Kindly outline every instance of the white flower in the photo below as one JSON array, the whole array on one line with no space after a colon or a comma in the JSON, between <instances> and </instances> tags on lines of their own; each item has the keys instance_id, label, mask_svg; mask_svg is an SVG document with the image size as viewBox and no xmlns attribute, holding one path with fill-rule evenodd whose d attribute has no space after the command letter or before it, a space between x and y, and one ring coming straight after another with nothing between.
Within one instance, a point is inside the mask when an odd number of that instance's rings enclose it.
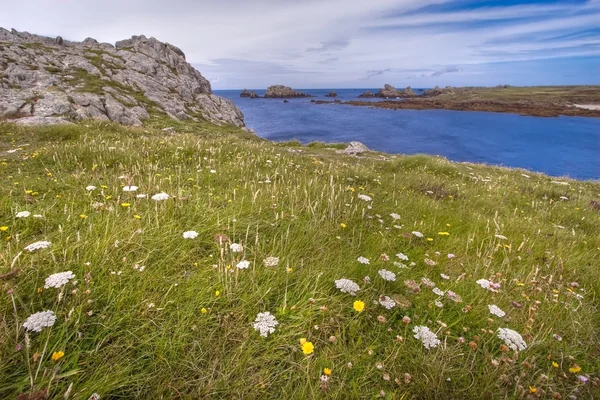
<instances>
[{"instance_id":1,"label":"white flower","mask_svg":"<svg viewBox=\"0 0 600 400\"><path fill-rule=\"evenodd\" d=\"M527 345L520 334L517 332L508 328L499 328L497 332L497 336L504 341L506 345L514 351L527 349Z\"/></svg>"},{"instance_id":2,"label":"white flower","mask_svg":"<svg viewBox=\"0 0 600 400\"><path fill-rule=\"evenodd\" d=\"M213 174L217 172L216 170L212 169L211 168L210 173L212 173Z\"/></svg>"},{"instance_id":3,"label":"white flower","mask_svg":"<svg viewBox=\"0 0 600 400\"><path fill-rule=\"evenodd\" d=\"M447 275L442 273L441 275L440 273L440 275L442 279L448 280L451 278Z\"/></svg>"},{"instance_id":4,"label":"white flower","mask_svg":"<svg viewBox=\"0 0 600 400\"><path fill-rule=\"evenodd\" d=\"M43 215L38 214L34 214L33 217L34 218L38 219L42 219L44 218Z\"/></svg>"},{"instance_id":5,"label":"white flower","mask_svg":"<svg viewBox=\"0 0 600 400\"><path fill-rule=\"evenodd\" d=\"M408 266L402 263L394 261L393 264L395 266L399 268L404 269L408 268Z\"/></svg>"},{"instance_id":6,"label":"white flower","mask_svg":"<svg viewBox=\"0 0 600 400\"><path fill-rule=\"evenodd\" d=\"M46 278L44 287L45 289L52 288L60 288L67 284L71 279L75 278L74 272L70 271L63 272L57 273L51 275Z\"/></svg>"},{"instance_id":7,"label":"white flower","mask_svg":"<svg viewBox=\"0 0 600 400\"><path fill-rule=\"evenodd\" d=\"M433 303L439 308L443 308L443 303L441 301L437 300Z\"/></svg>"},{"instance_id":8,"label":"white flower","mask_svg":"<svg viewBox=\"0 0 600 400\"><path fill-rule=\"evenodd\" d=\"M372 201L372 198L369 196L363 194L359 194L358 197L360 199L364 201Z\"/></svg>"},{"instance_id":9,"label":"white flower","mask_svg":"<svg viewBox=\"0 0 600 400\"><path fill-rule=\"evenodd\" d=\"M422 238L425 236L420 232L416 231L413 231L412 234L417 237Z\"/></svg>"},{"instance_id":10,"label":"white flower","mask_svg":"<svg viewBox=\"0 0 600 400\"><path fill-rule=\"evenodd\" d=\"M502 240L507 240L507 237L504 236L499 234L496 234L495 237Z\"/></svg>"},{"instance_id":11,"label":"white flower","mask_svg":"<svg viewBox=\"0 0 600 400\"><path fill-rule=\"evenodd\" d=\"M169 199L169 195L163 192L162 192L152 196L151 199L158 202L159 201L163 201Z\"/></svg>"},{"instance_id":12,"label":"white flower","mask_svg":"<svg viewBox=\"0 0 600 400\"><path fill-rule=\"evenodd\" d=\"M48 310L48 311L39 312L31 315L25 321L22 326L28 331L40 332L44 328L53 326L56 321L56 317L53 311Z\"/></svg>"},{"instance_id":13,"label":"white flower","mask_svg":"<svg viewBox=\"0 0 600 400\"><path fill-rule=\"evenodd\" d=\"M247 269L250 265L250 261L243 260L238 263L237 263L236 267L239 269Z\"/></svg>"},{"instance_id":14,"label":"white flower","mask_svg":"<svg viewBox=\"0 0 600 400\"><path fill-rule=\"evenodd\" d=\"M125 192L134 192L138 190L138 187L136 186L126 186L121 189Z\"/></svg>"},{"instance_id":15,"label":"white flower","mask_svg":"<svg viewBox=\"0 0 600 400\"><path fill-rule=\"evenodd\" d=\"M187 231L183 233L183 238L186 239L193 239L197 237L198 236L198 232L194 231Z\"/></svg>"},{"instance_id":16,"label":"white flower","mask_svg":"<svg viewBox=\"0 0 600 400\"><path fill-rule=\"evenodd\" d=\"M383 295L379 297L379 304L381 305L388 310L393 308L396 306L396 302L388 296Z\"/></svg>"},{"instance_id":17,"label":"white flower","mask_svg":"<svg viewBox=\"0 0 600 400\"><path fill-rule=\"evenodd\" d=\"M279 263L279 259L278 257L274 257L270 256L263 260L265 266L270 267L274 267L278 265Z\"/></svg>"},{"instance_id":18,"label":"white flower","mask_svg":"<svg viewBox=\"0 0 600 400\"><path fill-rule=\"evenodd\" d=\"M364 257L361 256L357 258L357 261L362 264L370 264L370 260Z\"/></svg>"},{"instance_id":19,"label":"white flower","mask_svg":"<svg viewBox=\"0 0 600 400\"><path fill-rule=\"evenodd\" d=\"M87 191L91 191L96 190L96 186L90 185L85 188Z\"/></svg>"},{"instance_id":20,"label":"white flower","mask_svg":"<svg viewBox=\"0 0 600 400\"><path fill-rule=\"evenodd\" d=\"M230 246L230 248L231 252L235 253L242 252L243 250L243 246L240 244L236 243L232 243Z\"/></svg>"},{"instance_id":21,"label":"white flower","mask_svg":"<svg viewBox=\"0 0 600 400\"><path fill-rule=\"evenodd\" d=\"M378 271L378 272L381 277L382 278L387 281L394 281L396 280L396 276L393 272L383 269L381 270Z\"/></svg>"},{"instance_id":22,"label":"white flower","mask_svg":"<svg viewBox=\"0 0 600 400\"><path fill-rule=\"evenodd\" d=\"M501 318L505 316L507 314L497 306L495 305L488 305L488 306L490 313L496 316Z\"/></svg>"},{"instance_id":23,"label":"white flower","mask_svg":"<svg viewBox=\"0 0 600 400\"><path fill-rule=\"evenodd\" d=\"M421 340L425 348L429 349L437 347L441 342L437 337L435 333L431 332L427 326L415 326L412 331L415 333L414 338Z\"/></svg>"},{"instance_id":24,"label":"white flower","mask_svg":"<svg viewBox=\"0 0 600 400\"><path fill-rule=\"evenodd\" d=\"M477 285L478 283L482 288L487 289L493 292L498 292L499 287L500 289L500 284L494 283L486 279L480 279L476 281Z\"/></svg>"},{"instance_id":25,"label":"white flower","mask_svg":"<svg viewBox=\"0 0 600 400\"><path fill-rule=\"evenodd\" d=\"M440 289L436 287L435 287L432 289L433 293L434 293L439 296L444 296L445 294L445 292Z\"/></svg>"},{"instance_id":26,"label":"white flower","mask_svg":"<svg viewBox=\"0 0 600 400\"><path fill-rule=\"evenodd\" d=\"M401 218L399 214L395 213L391 213L390 216L395 220L399 220Z\"/></svg>"},{"instance_id":27,"label":"white flower","mask_svg":"<svg viewBox=\"0 0 600 400\"><path fill-rule=\"evenodd\" d=\"M259 332L261 336L266 337L275 331L275 328L279 323L274 316L268 312L258 313L255 320L253 325L254 329Z\"/></svg>"},{"instance_id":28,"label":"white flower","mask_svg":"<svg viewBox=\"0 0 600 400\"><path fill-rule=\"evenodd\" d=\"M409 260L408 256L406 256L406 255L402 253L398 253L397 255L396 253L396 257L400 259L400 260L407 261Z\"/></svg>"},{"instance_id":29,"label":"white flower","mask_svg":"<svg viewBox=\"0 0 600 400\"><path fill-rule=\"evenodd\" d=\"M51 247L51 242L47 241L37 241L39 242L35 242L25 247L25 250L32 252L39 249L44 249L49 247L50 245Z\"/></svg>"},{"instance_id":30,"label":"white flower","mask_svg":"<svg viewBox=\"0 0 600 400\"><path fill-rule=\"evenodd\" d=\"M336 288L338 289L343 293L348 293L355 297L356 293L356 292L360 290L360 287L356 283L351 280L343 278L342 279L336 280L335 281Z\"/></svg>"},{"instance_id":31,"label":"white flower","mask_svg":"<svg viewBox=\"0 0 600 400\"><path fill-rule=\"evenodd\" d=\"M137 193L136 198L140 199L147 198L147 194L138 194Z\"/></svg>"},{"instance_id":32,"label":"white flower","mask_svg":"<svg viewBox=\"0 0 600 400\"><path fill-rule=\"evenodd\" d=\"M28 211L21 211L16 213L16 218L26 218L30 216L32 214Z\"/></svg>"}]
</instances>

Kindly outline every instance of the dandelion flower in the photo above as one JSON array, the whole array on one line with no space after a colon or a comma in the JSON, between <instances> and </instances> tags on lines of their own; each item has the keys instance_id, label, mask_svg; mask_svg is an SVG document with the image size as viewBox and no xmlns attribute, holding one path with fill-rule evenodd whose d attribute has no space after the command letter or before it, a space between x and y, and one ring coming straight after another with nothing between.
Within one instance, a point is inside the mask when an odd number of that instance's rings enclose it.
<instances>
[{"instance_id":1,"label":"dandelion flower","mask_svg":"<svg viewBox=\"0 0 600 400\"><path fill-rule=\"evenodd\" d=\"M1 226L0 229L0 231L5 232L10 228L7 226Z\"/></svg>"},{"instance_id":2,"label":"dandelion flower","mask_svg":"<svg viewBox=\"0 0 600 400\"><path fill-rule=\"evenodd\" d=\"M569 368L569 371L572 373L577 373L581 371L581 367L576 364L573 365L573 366Z\"/></svg>"},{"instance_id":3,"label":"dandelion flower","mask_svg":"<svg viewBox=\"0 0 600 400\"><path fill-rule=\"evenodd\" d=\"M53 352L51 359L53 361L57 361L61 359L63 357L65 353L63 351L59 351L57 352Z\"/></svg>"},{"instance_id":4,"label":"dandelion flower","mask_svg":"<svg viewBox=\"0 0 600 400\"><path fill-rule=\"evenodd\" d=\"M234 253L242 252L243 250L243 246L240 244L236 243L232 243L230 246L230 250Z\"/></svg>"},{"instance_id":5,"label":"dandelion flower","mask_svg":"<svg viewBox=\"0 0 600 400\"><path fill-rule=\"evenodd\" d=\"M44 328L53 326L56 321L56 317L53 311L48 310L48 311L39 312L31 315L25 321L22 326L28 331L40 332Z\"/></svg>"},{"instance_id":6,"label":"dandelion flower","mask_svg":"<svg viewBox=\"0 0 600 400\"><path fill-rule=\"evenodd\" d=\"M358 312L362 312L363 311L365 307L365 303L363 301L357 300L353 302L353 309Z\"/></svg>"},{"instance_id":7,"label":"dandelion flower","mask_svg":"<svg viewBox=\"0 0 600 400\"><path fill-rule=\"evenodd\" d=\"M353 296L355 296L357 291L361 290L360 289L359 285L354 282L353 281L348 279L343 278L335 281L336 288L340 290L343 293L348 293Z\"/></svg>"},{"instance_id":8,"label":"dandelion flower","mask_svg":"<svg viewBox=\"0 0 600 400\"><path fill-rule=\"evenodd\" d=\"M25 251L26 250L30 252L33 252L40 249L45 249L51 246L51 242L47 241L39 241L31 244L25 247Z\"/></svg>"},{"instance_id":9,"label":"dandelion flower","mask_svg":"<svg viewBox=\"0 0 600 400\"><path fill-rule=\"evenodd\" d=\"M372 198L369 196L363 194L359 194L358 197L360 199L367 202L372 201Z\"/></svg>"},{"instance_id":10,"label":"dandelion flower","mask_svg":"<svg viewBox=\"0 0 600 400\"><path fill-rule=\"evenodd\" d=\"M134 192L138 190L138 187L136 186L126 186L121 189L125 192Z\"/></svg>"},{"instance_id":11,"label":"dandelion flower","mask_svg":"<svg viewBox=\"0 0 600 400\"><path fill-rule=\"evenodd\" d=\"M56 273L51 275L46 278L44 287L45 289L52 288L60 288L67 284L70 280L75 278L74 272L70 271Z\"/></svg>"},{"instance_id":12,"label":"dandelion flower","mask_svg":"<svg viewBox=\"0 0 600 400\"><path fill-rule=\"evenodd\" d=\"M323 371L326 376L330 376L332 373L332 369L328 368L324 368L324 370Z\"/></svg>"},{"instance_id":13,"label":"dandelion flower","mask_svg":"<svg viewBox=\"0 0 600 400\"><path fill-rule=\"evenodd\" d=\"M437 338L436 334L431 331L427 326L415 326L412 331L415 333L414 338L421 340L421 341L425 348L429 349L437 347L441 343L439 339Z\"/></svg>"},{"instance_id":14,"label":"dandelion flower","mask_svg":"<svg viewBox=\"0 0 600 400\"><path fill-rule=\"evenodd\" d=\"M507 314L497 306L495 305L488 305L489 310L491 314L501 318L505 316Z\"/></svg>"},{"instance_id":15,"label":"dandelion flower","mask_svg":"<svg viewBox=\"0 0 600 400\"><path fill-rule=\"evenodd\" d=\"M422 238L425 236L420 232L416 231L413 231L412 234L417 237Z\"/></svg>"},{"instance_id":16,"label":"dandelion flower","mask_svg":"<svg viewBox=\"0 0 600 400\"><path fill-rule=\"evenodd\" d=\"M314 351L314 347L313 343L309 341L306 341L301 345L302 351L305 355L309 355L313 353Z\"/></svg>"},{"instance_id":17,"label":"dandelion flower","mask_svg":"<svg viewBox=\"0 0 600 400\"><path fill-rule=\"evenodd\" d=\"M387 296L383 295L379 297L379 304L388 310L393 308L396 306L396 302L391 298Z\"/></svg>"},{"instance_id":18,"label":"dandelion flower","mask_svg":"<svg viewBox=\"0 0 600 400\"><path fill-rule=\"evenodd\" d=\"M527 349L527 345L520 334L517 332L508 328L499 328L497 332L497 336L504 341L506 345L514 351Z\"/></svg>"},{"instance_id":19,"label":"dandelion flower","mask_svg":"<svg viewBox=\"0 0 600 400\"><path fill-rule=\"evenodd\" d=\"M382 279L386 281L392 281L392 282L396 280L396 274L391 271L389 271L386 269L380 269L379 272L379 277L380 275Z\"/></svg>"},{"instance_id":20,"label":"dandelion flower","mask_svg":"<svg viewBox=\"0 0 600 400\"><path fill-rule=\"evenodd\" d=\"M270 256L263 260L265 266L270 267L274 267L278 265L279 263L279 258L277 257Z\"/></svg>"},{"instance_id":21,"label":"dandelion flower","mask_svg":"<svg viewBox=\"0 0 600 400\"><path fill-rule=\"evenodd\" d=\"M90 185L85 188L88 191L93 191L97 189L96 186Z\"/></svg>"},{"instance_id":22,"label":"dandelion flower","mask_svg":"<svg viewBox=\"0 0 600 400\"><path fill-rule=\"evenodd\" d=\"M254 329L259 332L261 336L266 337L270 334L275 333L275 328L279 323L274 316L270 314L267 310L266 312L258 313L256 317L255 321L253 325Z\"/></svg>"},{"instance_id":23,"label":"dandelion flower","mask_svg":"<svg viewBox=\"0 0 600 400\"><path fill-rule=\"evenodd\" d=\"M239 269L247 269L250 265L250 261L242 260L236 264L236 267Z\"/></svg>"},{"instance_id":24,"label":"dandelion flower","mask_svg":"<svg viewBox=\"0 0 600 400\"><path fill-rule=\"evenodd\" d=\"M186 239L193 239L197 237L198 236L198 232L194 231L187 231L183 233L183 238Z\"/></svg>"},{"instance_id":25,"label":"dandelion flower","mask_svg":"<svg viewBox=\"0 0 600 400\"><path fill-rule=\"evenodd\" d=\"M20 211L14 216L17 218L27 218L32 214L28 211Z\"/></svg>"},{"instance_id":26,"label":"dandelion flower","mask_svg":"<svg viewBox=\"0 0 600 400\"><path fill-rule=\"evenodd\" d=\"M370 260L364 257L361 256L357 258L357 261L362 264L370 264Z\"/></svg>"},{"instance_id":27,"label":"dandelion flower","mask_svg":"<svg viewBox=\"0 0 600 400\"><path fill-rule=\"evenodd\" d=\"M158 202L159 201L163 201L169 199L169 195L163 192L159 192L161 193L156 194L151 197L151 199Z\"/></svg>"},{"instance_id":28,"label":"dandelion flower","mask_svg":"<svg viewBox=\"0 0 600 400\"><path fill-rule=\"evenodd\" d=\"M398 253L397 255L396 253L396 257L400 259L400 260L407 261L409 260L408 256L406 256L406 255L402 253Z\"/></svg>"}]
</instances>

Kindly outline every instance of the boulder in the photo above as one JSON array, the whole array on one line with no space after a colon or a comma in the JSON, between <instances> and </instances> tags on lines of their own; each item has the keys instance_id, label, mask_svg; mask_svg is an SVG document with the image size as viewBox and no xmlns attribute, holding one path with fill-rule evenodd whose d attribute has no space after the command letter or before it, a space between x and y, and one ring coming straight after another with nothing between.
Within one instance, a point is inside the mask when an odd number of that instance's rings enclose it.
<instances>
[{"instance_id":1,"label":"boulder","mask_svg":"<svg viewBox=\"0 0 600 400\"><path fill-rule=\"evenodd\" d=\"M261 98L253 91L249 91L246 89L245 89L241 92L240 97L245 98Z\"/></svg>"},{"instance_id":2,"label":"boulder","mask_svg":"<svg viewBox=\"0 0 600 400\"><path fill-rule=\"evenodd\" d=\"M385 84L384 88L380 89L376 97L387 98L394 98L401 97L399 98L413 97L417 96L410 86L403 90L399 90L389 84Z\"/></svg>"},{"instance_id":3,"label":"boulder","mask_svg":"<svg viewBox=\"0 0 600 400\"><path fill-rule=\"evenodd\" d=\"M336 92L335 91L331 91L326 95L324 96L327 97L332 97L334 98L338 96Z\"/></svg>"},{"instance_id":4,"label":"boulder","mask_svg":"<svg viewBox=\"0 0 600 400\"><path fill-rule=\"evenodd\" d=\"M314 97L308 94L296 91L289 87L281 85L274 85L268 87L266 92L264 96L266 98L299 98Z\"/></svg>"},{"instance_id":5,"label":"boulder","mask_svg":"<svg viewBox=\"0 0 600 400\"><path fill-rule=\"evenodd\" d=\"M51 125L70 125L74 124L67 119L63 117L48 117L36 116L27 117L21 118L16 121L16 124L22 126L30 126Z\"/></svg>"},{"instance_id":6,"label":"boulder","mask_svg":"<svg viewBox=\"0 0 600 400\"><path fill-rule=\"evenodd\" d=\"M375 94L370 91L366 91L358 96L360 98L371 98L376 97Z\"/></svg>"},{"instance_id":7,"label":"boulder","mask_svg":"<svg viewBox=\"0 0 600 400\"><path fill-rule=\"evenodd\" d=\"M343 153L347 154L354 155L360 154L365 152L370 151L363 143L356 141L352 141L343 151Z\"/></svg>"}]
</instances>

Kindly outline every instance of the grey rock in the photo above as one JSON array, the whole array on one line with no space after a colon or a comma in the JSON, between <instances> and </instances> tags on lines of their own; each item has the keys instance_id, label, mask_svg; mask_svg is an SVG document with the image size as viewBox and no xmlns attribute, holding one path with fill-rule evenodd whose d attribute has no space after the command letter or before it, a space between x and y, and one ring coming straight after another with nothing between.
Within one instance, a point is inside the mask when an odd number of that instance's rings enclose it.
<instances>
[{"instance_id":1,"label":"grey rock","mask_svg":"<svg viewBox=\"0 0 600 400\"><path fill-rule=\"evenodd\" d=\"M57 38L51 38L0 28L0 41L3 49L0 67L0 117L36 116L45 117L63 116L76 119L89 118L114 121L130 125L140 125L154 112L161 112L180 120L203 118L217 124L231 124L244 127L243 114L232 102L213 94L210 82L188 63L182 50L175 46L141 35L117 42L115 46L89 38L81 42L72 42Z\"/></svg>"},{"instance_id":2,"label":"grey rock","mask_svg":"<svg viewBox=\"0 0 600 400\"><path fill-rule=\"evenodd\" d=\"M168 127L161 130L164 132L169 133L174 133L175 131L176 130L172 127Z\"/></svg>"},{"instance_id":3,"label":"grey rock","mask_svg":"<svg viewBox=\"0 0 600 400\"><path fill-rule=\"evenodd\" d=\"M313 97L311 95L293 90L291 87L280 85L274 85L268 87L264 96L266 98L298 98Z\"/></svg>"},{"instance_id":4,"label":"grey rock","mask_svg":"<svg viewBox=\"0 0 600 400\"><path fill-rule=\"evenodd\" d=\"M48 117L36 116L27 117L21 118L16 121L16 124L22 126L30 126L51 125L70 125L74 124L65 118L61 117Z\"/></svg>"},{"instance_id":5,"label":"grey rock","mask_svg":"<svg viewBox=\"0 0 600 400\"><path fill-rule=\"evenodd\" d=\"M370 151L367 146L366 146L362 143L357 141L353 141L349 143L349 144L343 151L343 153L353 155L360 154L365 152Z\"/></svg>"}]
</instances>

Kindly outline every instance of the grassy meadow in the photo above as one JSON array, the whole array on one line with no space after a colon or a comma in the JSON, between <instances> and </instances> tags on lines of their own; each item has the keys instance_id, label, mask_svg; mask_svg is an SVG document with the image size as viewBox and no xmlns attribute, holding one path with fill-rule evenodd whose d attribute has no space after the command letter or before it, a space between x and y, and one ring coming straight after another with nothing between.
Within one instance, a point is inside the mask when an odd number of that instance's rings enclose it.
<instances>
[{"instance_id":1,"label":"grassy meadow","mask_svg":"<svg viewBox=\"0 0 600 400\"><path fill-rule=\"evenodd\" d=\"M552 177L523 171L460 163L429 156L392 156L373 152L362 157L346 156L327 146L268 142L233 128L177 123L175 135L160 131L165 122L158 119L145 128L130 128L92 121L71 126L30 128L0 122L0 399L188 399L211 398L254 399L591 399L600 397L600 202L600 184ZM47 311L57 318L34 329L30 315ZM49 275L72 271L62 283Z\"/></svg>"}]
</instances>

